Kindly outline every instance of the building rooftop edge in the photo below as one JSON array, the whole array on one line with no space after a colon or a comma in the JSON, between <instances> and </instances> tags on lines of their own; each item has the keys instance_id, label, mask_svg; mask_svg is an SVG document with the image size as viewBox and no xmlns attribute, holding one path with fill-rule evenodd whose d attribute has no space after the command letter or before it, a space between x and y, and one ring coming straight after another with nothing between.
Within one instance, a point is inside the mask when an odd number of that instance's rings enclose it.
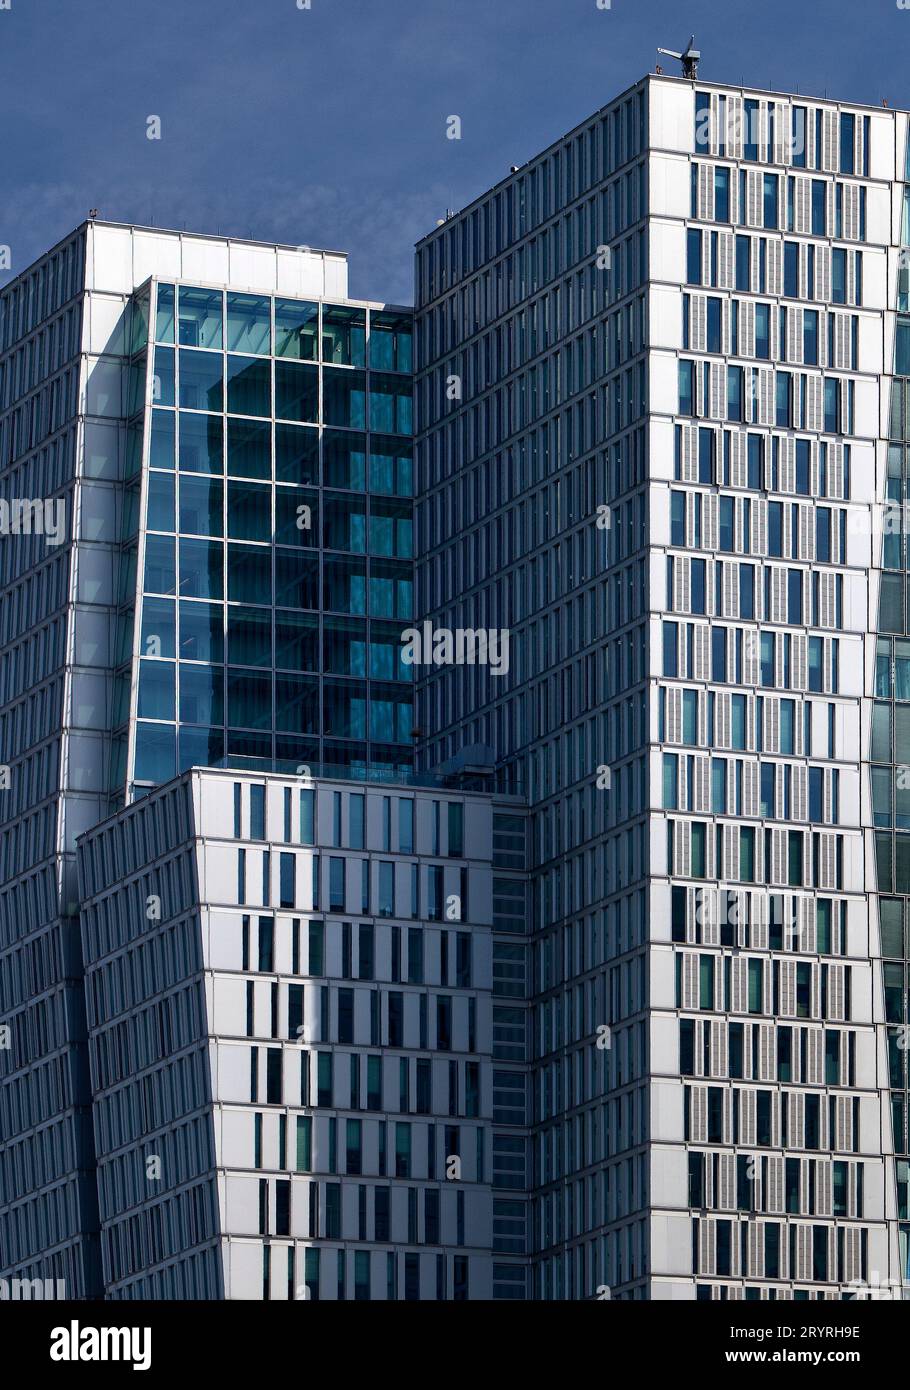
<instances>
[{"instance_id":1,"label":"building rooftop edge","mask_svg":"<svg viewBox=\"0 0 910 1390\"><path fill-rule=\"evenodd\" d=\"M686 78L676 74L650 71L616 94L569 129L517 166L515 172L511 172L476 196L455 212L453 218L447 219L427 232L414 243L416 250L441 232L448 221L461 217L501 189L526 168L538 162L568 139L581 131L611 107L648 82L683 84L735 92L762 97L775 96L825 102L835 105L871 112L908 113L910 108L876 105L845 100L837 97L810 93L793 93L775 89L747 86L733 82L727 83L700 78Z\"/></svg>"},{"instance_id":2,"label":"building rooftop edge","mask_svg":"<svg viewBox=\"0 0 910 1390\"><path fill-rule=\"evenodd\" d=\"M450 795L483 797L521 809L527 806L526 798L519 794L502 792L497 790L443 785L428 779L424 782L395 779L383 780L336 777L318 774L308 777L298 774L240 768L219 768L194 765L157 786L149 788L145 794L103 818L76 837L77 846L109 825L150 797L173 789L182 783L204 775L235 780L250 778L260 781L271 781L286 784L290 781L299 783L302 790L322 785L351 790L361 788L381 793L390 790Z\"/></svg>"},{"instance_id":3,"label":"building rooftop edge","mask_svg":"<svg viewBox=\"0 0 910 1390\"><path fill-rule=\"evenodd\" d=\"M0 287L0 294L4 293L30 274L39 265L76 237L81 232L93 226L132 230L157 235L248 246L262 247L274 250L340 259L349 267L349 252L274 241L193 230L159 227L98 217L85 219L56 241ZM414 306L387 301L359 298L348 295L343 302L409 313L414 313ZM147 277L167 280L172 277L161 276Z\"/></svg>"}]
</instances>

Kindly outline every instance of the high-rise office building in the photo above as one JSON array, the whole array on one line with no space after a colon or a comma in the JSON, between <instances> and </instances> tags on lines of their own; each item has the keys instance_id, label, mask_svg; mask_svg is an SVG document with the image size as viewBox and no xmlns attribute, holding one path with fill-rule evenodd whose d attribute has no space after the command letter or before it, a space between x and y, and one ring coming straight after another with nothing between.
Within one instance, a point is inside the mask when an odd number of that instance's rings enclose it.
<instances>
[{"instance_id":1,"label":"high-rise office building","mask_svg":"<svg viewBox=\"0 0 910 1390\"><path fill-rule=\"evenodd\" d=\"M430 767L468 741L491 744L501 765L519 768L530 805L532 897L526 952L532 1018L527 1040L531 1297L740 1298L838 1298L855 1281L900 1280L908 1271L905 901L910 885L904 708L906 647L903 529L879 525L882 502L903 497L907 354L907 115L888 110L657 76L644 80L426 237L416 254L417 610L440 629L509 628L510 669L429 665L418 674L419 765Z\"/></svg>"},{"instance_id":2,"label":"high-rise office building","mask_svg":"<svg viewBox=\"0 0 910 1390\"><path fill-rule=\"evenodd\" d=\"M480 792L195 770L140 799L80 841L89 1047L94 1104L104 1288L110 1298L353 1299L486 1299L492 1295L493 1186L504 1155L490 1141L494 1105L492 988L499 973L494 943L515 929L509 884L524 888L521 802Z\"/></svg>"},{"instance_id":3,"label":"high-rise office building","mask_svg":"<svg viewBox=\"0 0 910 1390\"><path fill-rule=\"evenodd\" d=\"M903 505L910 435L910 145L906 112L651 75L445 222L417 246L414 359L408 310L349 301L341 256L90 224L0 293L0 475L9 498L70 499L60 546L53 505L2 542L3 762L11 765L0 837L0 984L13 1047L1 1056L2 1270L72 1280L70 1291L137 1297L831 1299L910 1278L907 1038L910 954L910 594ZM411 474L411 369L417 443ZM24 1167L26 1138L44 1166ZM71 914L83 902L81 950Z\"/></svg>"},{"instance_id":4,"label":"high-rise office building","mask_svg":"<svg viewBox=\"0 0 910 1390\"><path fill-rule=\"evenodd\" d=\"M91 221L23 273L0 293L0 639L4 652L0 715L4 788L0 792L0 973L7 1046L0 1050L1 1193L0 1273L62 1281L71 1297L101 1290L75 862L75 839L118 807L193 764L315 770L324 764L340 776L406 774L411 764L411 670L400 660L400 625L411 616L410 312L348 300L346 259L339 254Z\"/></svg>"}]
</instances>

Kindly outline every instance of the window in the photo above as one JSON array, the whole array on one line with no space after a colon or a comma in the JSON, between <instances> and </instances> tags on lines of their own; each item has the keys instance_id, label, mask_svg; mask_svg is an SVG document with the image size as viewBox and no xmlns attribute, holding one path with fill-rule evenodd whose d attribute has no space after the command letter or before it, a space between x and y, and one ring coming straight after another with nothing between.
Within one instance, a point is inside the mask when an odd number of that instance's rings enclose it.
<instances>
[{"instance_id":1,"label":"window","mask_svg":"<svg viewBox=\"0 0 910 1390\"><path fill-rule=\"evenodd\" d=\"M423 983L424 966L423 961L423 933L421 928L409 928L407 934L407 975L408 983L415 984Z\"/></svg>"},{"instance_id":2,"label":"window","mask_svg":"<svg viewBox=\"0 0 910 1390\"><path fill-rule=\"evenodd\" d=\"M716 431L710 428L698 427L698 482L709 484L714 481L714 466Z\"/></svg>"},{"instance_id":3,"label":"window","mask_svg":"<svg viewBox=\"0 0 910 1390\"><path fill-rule=\"evenodd\" d=\"M714 758L711 763L711 814L722 815L726 813L727 805L727 794L726 775L727 765L725 760Z\"/></svg>"},{"instance_id":4,"label":"window","mask_svg":"<svg viewBox=\"0 0 910 1390\"><path fill-rule=\"evenodd\" d=\"M412 854L414 850L414 801L410 798L398 798L398 809L399 851L404 854Z\"/></svg>"},{"instance_id":5,"label":"window","mask_svg":"<svg viewBox=\"0 0 910 1390\"><path fill-rule=\"evenodd\" d=\"M686 493L681 491L672 490L670 495L671 545L682 547L686 546L686 529L685 525L686 507Z\"/></svg>"},{"instance_id":6,"label":"window","mask_svg":"<svg viewBox=\"0 0 910 1390\"><path fill-rule=\"evenodd\" d=\"M379 916L384 917L391 917L394 913L394 863L382 861L378 865L379 877Z\"/></svg>"},{"instance_id":7,"label":"window","mask_svg":"<svg viewBox=\"0 0 910 1390\"><path fill-rule=\"evenodd\" d=\"M745 235L737 235L735 245L735 290L748 292L751 288L750 277L750 238Z\"/></svg>"},{"instance_id":8,"label":"window","mask_svg":"<svg viewBox=\"0 0 910 1390\"><path fill-rule=\"evenodd\" d=\"M663 674L667 677L678 677L678 623L664 621L662 625L663 655Z\"/></svg>"},{"instance_id":9,"label":"window","mask_svg":"<svg viewBox=\"0 0 910 1390\"><path fill-rule=\"evenodd\" d=\"M836 304L846 304L846 263L847 251L842 248L833 248L831 254L832 286L831 284L832 302Z\"/></svg>"},{"instance_id":10,"label":"window","mask_svg":"<svg viewBox=\"0 0 910 1390\"><path fill-rule=\"evenodd\" d=\"M740 853L739 878L746 882L753 882L755 877L754 867L755 863L755 830L751 827L740 827Z\"/></svg>"},{"instance_id":11,"label":"window","mask_svg":"<svg viewBox=\"0 0 910 1390\"><path fill-rule=\"evenodd\" d=\"M788 882L790 886L803 886L803 834L799 832L788 832Z\"/></svg>"},{"instance_id":12,"label":"window","mask_svg":"<svg viewBox=\"0 0 910 1390\"><path fill-rule=\"evenodd\" d=\"M744 750L746 745L746 695L736 694L731 697L731 743L733 748L739 751Z\"/></svg>"},{"instance_id":13,"label":"window","mask_svg":"<svg viewBox=\"0 0 910 1390\"><path fill-rule=\"evenodd\" d=\"M427 869L427 898L426 909L427 917L432 920L441 920L443 915L443 872L440 866L430 865Z\"/></svg>"},{"instance_id":14,"label":"window","mask_svg":"<svg viewBox=\"0 0 910 1390\"><path fill-rule=\"evenodd\" d=\"M757 161L758 154L759 105L757 100L747 98L744 102L743 156L745 160Z\"/></svg>"},{"instance_id":15,"label":"window","mask_svg":"<svg viewBox=\"0 0 910 1390\"><path fill-rule=\"evenodd\" d=\"M897 318L896 335L895 358L895 376L910 377L910 318L906 317Z\"/></svg>"},{"instance_id":16,"label":"window","mask_svg":"<svg viewBox=\"0 0 910 1390\"><path fill-rule=\"evenodd\" d=\"M341 1185L337 1183L326 1183L325 1188L325 1235L327 1239L339 1240L341 1236Z\"/></svg>"},{"instance_id":17,"label":"window","mask_svg":"<svg viewBox=\"0 0 910 1390\"><path fill-rule=\"evenodd\" d=\"M663 758L663 805L665 809L678 809L678 755L664 753Z\"/></svg>"},{"instance_id":18,"label":"window","mask_svg":"<svg viewBox=\"0 0 910 1390\"><path fill-rule=\"evenodd\" d=\"M751 620L755 617L754 607L755 569L753 565L744 563L739 565L739 615L742 619Z\"/></svg>"},{"instance_id":19,"label":"window","mask_svg":"<svg viewBox=\"0 0 910 1390\"><path fill-rule=\"evenodd\" d=\"M772 1141L772 1092L760 1090L756 1093L756 1143L763 1147L769 1147Z\"/></svg>"},{"instance_id":20,"label":"window","mask_svg":"<svg viewBox=\"0 0 910 1390\"><path fill-rule=\"evenodd\" d=\"M726 681L727 661L727 629L718 625L711 629L711 659L712 681L724 683Z\"/></svg>"},{"instance_id":21,"label":"window","mask_svg":"<svg viewBox=\"0 0 910 1390\"><path fill-rule=\"evenodd\" d=\"M691 560L689 570L690 589L689 600L689 610L693 613L704 613L704 595L706 595L706 588L704 588L704 573L706 573L706 565L703 560Z\"/></svg>"},{"instance_id":22,"label":"window","mask_svg":"<svg viewBox=\"0 0 910 1390\"><path fill-rule=\"evenodd\" d=\"M721 1087L708 1087L708 1142L715 1144L723 1142L724 1097L725 1093Z\"/></svg>"},{"instance_id":23,"label":"window","mask_svg":"<svg viewBox=\"0 0 910 1390\"><path fill-rule=\"evenodd\" d=\"M783 754L792 756L795 752L795 735L796 713L795 701L791 699L783 699L780 703L780 747L779 751Z\"/></svg>"},{"instance_id":24,"label":"window","mask_svg":"<svg viewBox=\"0 0 910 1390\"><path fill-rule=\"evenodd\" d=\"M728 419L741 422L743 418L743 368L736 366L727 366L727 415Z\"/></svg>"},{"instance_id":25,"label":"window","mask_svg":"<svg viewBox=\"0 0 910 1390\"><path fill-rule=\"evenodd\" d=\"M777 175L765 173L763 177L763 227L767 229L777 229L779 225L779 180Z\"/></svg>"},{"instance_id":26,"label":"window","mask_svg":"<svg viewBox=\"0 0 910 1390\"><path fill-rule=\"evenodd\" d=\"M783 504L775 501L768 501L768 556L780 558L783 554ZM767 637L773 639L773 634L763 634L763 638ZM772 678L766 684L774 684Z\"/></svg>"},{"instance_id":27,"label":"window","mask_svg":"<svg viewBox=\"0 0 910 1390\"><path fill-rule=\"evenodd\" d=\"M764 818L773 818L775 814L775 764L762 762L760 766L760 815Z\"/></svg>"},{"instance_id":28,"label":"window","mask_svg":"<svg viewBox=\"0 0 910 1390\"><path fill-rule=\"evenodd\" d=\"M333 1054L320 1051L317 1055L317 1098L316 1102L318 1107L328 1107L332 1105L333 1099Z\"/></svg>"},{"instance_id":29,"label":"window","mask_svg":"<svg viewBox=\"0 0 910 1390\"><path fill-rule=\"evenodd\" d=\"M718 544L721 551L733 553L735 541L735 527L734 523L735 509L734 498L721 496L719 500L719 537Z\"/></svg>"},{"instance_id":30,"label":"window","mask_svg":"<svg viewBox=\"0 0 910 1390\"><path fill-rule=\"evenodd\" d=\"M826 233L826 183L822 180L813 180L811 184L811 232L813 236L823 237Z\"/></svg>"},{"instance_id":31,"label":"window","mask_svg":"<svg viewBox=\"0 0 910 1390\"><path fill-rule=\"evenodd\" d=\"M691 877L703 878L706 876L706 849L707 827L703 822L691 822Z\"/></svg>"},{"instance_id":32,"label":"window","mask_svg":"<svg viewBox=\"0 0 910 1390\"><path fill-rule=\"evenodd\" d=\"M790 298L797 298L799 293L798 286L798 242L784 242L784 296Z\"/></svg>"},{"instance_id":33,"label":"window","mask_svg":"<svg viewBox=\"0 0 910 1390\"><path fill-rule=\"evenodd\" d=\"M332 856L329 860L329 911L343 911L345 907L345 859Z\"/></svg>"},{"instance_id":34,"label":"window","mask_svg":"<svg viewBox=\"0 0 910 1390\"><path fill-rule=\"evenodd\" d=\"M687 233L687 282L691 285L702 285L702 231L697 229L689 229Z\"/></svg>"},{"instance_id":35,"label":"window","mask_svg":"<svg viewBox=\"0 0 910 1390\"><path fill-rule=\"evenodd\" d=\"M265 840L265 787L260 784L252 784L249 789L250 793L250 839Z\"/></svg>"},{"instance_id":36,"label":"window","mask_svg":"<svg viewBox=\"0 0 910 1390\"><path fill-rule=\"evenodd\" d=\"M315 825L315 792L311 790L301 790L300 795L300 844L315 845L314 831Z\"/></svg>"},{"instance_id":37,"label":"window","mask_svg":"<svg viewBox=\"0 0 910 1390\"><path fill-rule=\"evenodd\" d=\"M807 107L793 105L792 110L792 117L790 150L792 166L796 168L807 168Z\"/></svg>"},{"instance_id":38,"label":"window","mask_svg":"<svg viewBox=\"0 0 910 1390\"><path fill-rule=\"evenodd\" d=\"M855 170L854 165L855 117L854 113L841 113L840 117L839 164L839 171L844 174L853 174Z\"/></svg>"},{"instance_id":39,"label":"window","mask_svg":"<svg viewBox=\"0 0 910 1390\"><path fill-rule=\"evenodd\" d=\"M409 1178L411 1174L411 1124L402 1122L395 1122L395 1177Z\"/></svg>"},{"instance_id":40,"label":"window","mask_svg":"<svg viewBox=\"0 0 910 1390\"><path fill-rule=\"evenodd\" d=\"M692 746L698 744L697 725L698 701L698 691L693 689L683 690L682 701L682 743Z\"/></svg>"},{"instance_id":41,"label":"window","mask_svg":"<svg viewBox=\"0 0 910 1390\"><path fill-rule=\"evenodd\" d=\"M308 1116L297 1116L297 1139L296 1164L297 1171L306 1172L312 1171L312 1118Z\"/></svg>"},{"instance_id":42,"label":"window","mask_svg":"<svg viewBox=\"0 0 910 1390\"><path fill-rule=\"evenodd\" d=\"M448 856L453 857L462 857L464 853L464 804L460 802L448 802Z\"/></svg>"},{"instance_id":43,"label":"window","mask_svg":"<svg viewBox=\"0 0 910 1390\"><path fill-rule=\"evenodd\" d=\"M311 921L309 925L308 974L312 976L324 976L324 924L320 921Z\"/></svg>"},{"instance_id":44,"label":"window","mask_svg":"<svg viewBox=\"0 0 910 1390\"><path fill-rule=\"evenodd\" d=\"M714 1006L714 982L715 958L711 955L699 955L699 1009L712 1010Z\"/></svg>"},{"instance_id":45,"label":"window","mask_svg":"<svg viewBox=\"0 0 910 1390\"><path fill-rule=\"evenodd\" d=\"M359 1175L362 1171L362 1122L357 1119L346 1119L346 1170L348 1174Z\"/></svg>"},{"instance_id":46,"label":"window","mask_svg":"<svg viewBox=\"0 0 910 1390\"><path fill-rule=\"evenodd\" d=\"M338 988L338 1042L349 1044L353 1042L354 1020L354 991L349 988Z\"/></svg>"},{"instance_id":47,"label":"window","mask_svg":"<svg viewBox=\"0 0 910 1390\"><path fill-rule=\"evenodd\" d=\"M365 799L364 794L352 793L349 798L349 844L351 848L360 849L364 848Z\"/></svg>"},{"instance_id":48,"label":"window","mask_svg":"<svg viewBox=\"0 0 910 1390\"><path fill-rule=\"evenodd\" d=\"M710 135L711 131L710 116L710 93L703 91L697 91L695 97L695 142L696 148L708 151L710 147Z\"/></svg>"},{"instance_id":49,"label":"window","mask_svg":"<svg viewBox=\"0 0 910 1390\"><path fill-rule=\"evenodd\" d=\"M707 298L706 331L706 350L710 353L720 353L722 349L721 340L721 299L712 296Z\"/></svg>"},{"instance_id":50,"label":"window","mask_svg":"<svg viewBox=\"0 0 910 1390\"><path fill-rule=\"evenodd\" d=\"M695 363L687 360L679 360L679 415L694 416L695 412Z\"/></svg>"},{"instance_id":51,"label":"window","mask_svg":"<svg viewBox=\"0 0 910 1390\"><path fill-rule=\"evenodd\" d=\"M729 207L729 194L730 172L728 168L717 165L715 169L715 204L714 208L716 221L725 222L730 222Z\"/></svg>"},{"instance_id":52,"label":"window","mask_svg":"<svg viewBox=\"0 0 910 1390\"><path fill-rule=\"evenodd\" d=\"M296 859L292 853L281 853L279 857L280 869L280 907L294 907L296 903L296 885L295 881Z\"/></svg>"}]
</instances>

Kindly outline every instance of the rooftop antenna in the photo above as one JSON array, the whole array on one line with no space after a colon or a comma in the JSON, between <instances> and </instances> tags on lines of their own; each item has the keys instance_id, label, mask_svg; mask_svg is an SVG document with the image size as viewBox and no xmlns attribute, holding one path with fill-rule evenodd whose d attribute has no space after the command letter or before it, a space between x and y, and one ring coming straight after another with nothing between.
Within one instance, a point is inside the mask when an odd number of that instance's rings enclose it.
<instances>
[{"instance_id":1,"label":"rooftop antenna","mask_svg":"<svg viewBox=\"0 0 910 1390\"><path fill-rule=\"evenodd\" d=\"M681 53L661 47L657 48L658 53L681 60L682 66L682 76L687 79L693 79L697 78L698 62L701 55L699 50L694 49L694 34L689 39L687 48Z\"/></svg>"}]
</instances>

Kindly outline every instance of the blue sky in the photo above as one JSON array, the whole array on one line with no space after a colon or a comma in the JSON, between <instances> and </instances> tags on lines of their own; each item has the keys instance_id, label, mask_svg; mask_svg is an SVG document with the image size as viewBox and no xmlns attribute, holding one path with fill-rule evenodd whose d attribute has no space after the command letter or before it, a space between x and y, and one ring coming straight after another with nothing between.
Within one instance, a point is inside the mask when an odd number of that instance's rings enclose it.
<instances>
[{"instance_id":1,"label":"blue sky","mask_svg":"<svg viewBox=\"0 0 910 1390\"><path fill-rule=\"evenodd\" d=\"M682 48L692 30L703 53L702 77L877 103L910 106L905 86L910 14L894 1L706 0L689 4L659 0L614 0L607 11L594 0L310 0L310 9L298 9L298 0L14 0L0 16L0 244L10 245L14 275L95 208L111 219L328 247L349 252L352 295L410 303L412 245L450 207L458 209L655 66L657 45ZM446 117L461 116L462 140L446 139ZM161 117L161 141L145 138L150 115Z\"/></svg>"}]
</instances>

